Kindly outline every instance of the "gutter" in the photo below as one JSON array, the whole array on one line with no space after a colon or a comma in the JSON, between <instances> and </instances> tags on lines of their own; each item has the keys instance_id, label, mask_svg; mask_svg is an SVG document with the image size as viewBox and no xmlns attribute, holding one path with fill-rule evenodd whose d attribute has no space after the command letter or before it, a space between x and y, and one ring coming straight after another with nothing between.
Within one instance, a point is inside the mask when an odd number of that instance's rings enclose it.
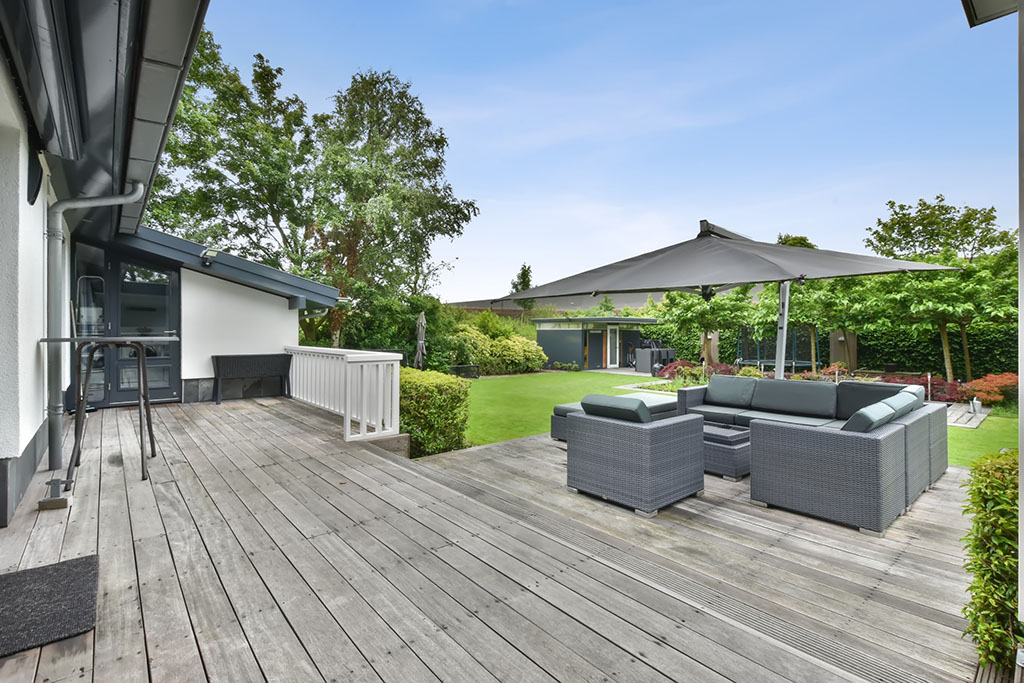
<instances>
[{"instance_id":1,"label":"gutter","mask_svg":"<svg viewBox=\"0 0 1024 683\"><path fill-rule=\"evenodd\" d=\"M47 338L56 339L62 337L62 319L65 311L62 296L64 271L62 246L64 241L62 215L66 210L124 205L141 200L145 194L145 184L136 182L129 194L67 199L55 202L48 208L46 226L47 250L47 289L46 294ZM62 428L61 419L64 413L63 392L61 387L62 363L61 346L55 342L47 344L47 364L49 401L47 409L48 429L49 469L58 470L62 468Z\"/></svg>"}]
</instances>

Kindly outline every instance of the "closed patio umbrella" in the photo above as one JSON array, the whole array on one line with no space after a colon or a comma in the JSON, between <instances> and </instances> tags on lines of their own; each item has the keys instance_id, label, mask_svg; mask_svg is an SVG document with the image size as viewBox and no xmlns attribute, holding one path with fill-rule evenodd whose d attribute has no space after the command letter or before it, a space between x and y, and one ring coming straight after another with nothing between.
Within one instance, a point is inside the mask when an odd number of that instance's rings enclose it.
<instances>
[{"instance_id":1,"label":"closed patio umbrella","mask_svg":"<svg viewBox=\"0 0 1024 683\"><path fill-rule=\"evenodd\" d=\"M951 269L940 265L817 249L813 250L752 240L701 219L699 235L693 239L606 265L510 295L505 299L538 298L637 292L681 291L697 292L707 299L717 291L744 284L780 282L780 302L776 351L776 369L784 367L790 281L901 272Z\"/></svg>"},{"instance_id":2,"label":"closed patio umbrella","mask_svg":"<svg viewBox=\"0 0 1024 683\"><path fill-rule=\"evenodd\" d=\"M425 352L425 339L426 321L424 312L420 312L417 321L417 336L416 349L414 363L414 367L418 369L423 369Z\"/></svg>"}]
</instances>

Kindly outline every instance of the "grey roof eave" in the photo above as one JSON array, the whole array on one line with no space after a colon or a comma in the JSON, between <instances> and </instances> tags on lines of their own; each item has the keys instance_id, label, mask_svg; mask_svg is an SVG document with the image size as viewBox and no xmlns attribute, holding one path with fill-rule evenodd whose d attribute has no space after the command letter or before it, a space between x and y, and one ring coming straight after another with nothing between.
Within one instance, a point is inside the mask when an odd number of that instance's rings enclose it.
<instances>
[{"instance_id":1,"label":"grey roof eave","mask_svg":"<svg viewBox=\"0 0 1024 683\"><path fill-rule=\"evenodd\" d=\"M208 267L203 265L201 256L205 249L203 245L168 234L147 228L139 228L135 234L119 234L111 245L118 248L132 251L175 263L184 268L229 281L251 288L291 299L304 298L307 306L315 304L332 308L337 301L339 291L335 288L219 251Z\"/></svg>"},{"instance_id":2,"label":"grey roof eave","mask_svg":"<svg viewBox=\"0 0 1024 683\"><path fill-rule=\"evenodd\" d=\"M565 317L545 318L534 318L530 320L535 323L562 322L597 323L651 325L660 323L659 319L615 316L601 317L579 317L563 316Z\"/></svg>"}]
</instances>

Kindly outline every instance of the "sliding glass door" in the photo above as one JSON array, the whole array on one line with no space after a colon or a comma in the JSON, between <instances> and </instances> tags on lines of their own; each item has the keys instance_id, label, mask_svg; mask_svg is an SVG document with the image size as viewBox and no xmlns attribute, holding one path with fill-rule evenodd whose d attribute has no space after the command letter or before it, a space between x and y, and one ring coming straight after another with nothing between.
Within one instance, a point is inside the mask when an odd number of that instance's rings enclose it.
<instances>
[{"instance_id":1,"label":"sliding glass door","mask_svg":"<svg viewBox=\"0 0 1024 683\"><path fill-rule=\"evenodd\" d=\"M76 246L74 317L78 336L118 336L122 337L177 336L180 325L180 298L179 275L177 270L116 255L88 245L80 244ZM134 349L120 348L116 354L106 349L98 351L88 391L88 402L93 406L113 405L137 401L139 383L137 358ZM180 400L180 343L146 344L146 366L151 400ZM84 379L84 359L75 384Z\"/></svg>"}]
</instances>

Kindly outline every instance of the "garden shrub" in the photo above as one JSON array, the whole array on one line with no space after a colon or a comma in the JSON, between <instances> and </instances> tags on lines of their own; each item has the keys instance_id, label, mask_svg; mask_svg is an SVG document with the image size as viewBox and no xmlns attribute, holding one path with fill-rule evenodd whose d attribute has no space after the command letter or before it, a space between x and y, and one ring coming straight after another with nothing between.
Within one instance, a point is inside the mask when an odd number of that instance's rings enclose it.
<instances>
[{"instance_id":1,"label":"garden shrub","mask_svg":"<svg viewBox=\"0 0 1024 683\"><path fill-rule=\"evenodd\" d=\"M962 612L969 622L966 634L976 643L980 664L1009 668L1013 666L1017 644L1024 640L1024 625L1017 619L1018 523L1018 451L1012 450L1005 453L983 456L972 465L970 480L966 484L968 499L963 513L973 515L972 525L964 539L966 555L964 567L973 577L968 589L970 600Z\"/></svg>"},{"instance_id":2,"label":"garden shrub","mask_svg":"<svg viewBox=\"0 0 1024 683\"><path fill-rule=\"evenodd\" d=\"M495 339L490 338L474 326L465 324L457 326L456 337L456 345L459 350L457 364L479 364L481 374L492 375L513 374L538 371L548 361L546 356L536 342L518 335Z\"/></svg>"},{"instance_id":3,"label":"garden shrub","mask_svg":"<svg viewBox=\"0 0 1024 683\"><path fill-rule=\"evenodd\" d=\"M712 374L733 375L735 372L735 368L731 365L727 363L715 362L707 363L707 373Z\"/></svg>"},{"instance_id":4,"label":"garden shrub","mask_svg":"<svg viewBox=\"0 0 1024 683\"><path fill-rule=\"evenodd\" d=\"M740 376L747 377L763 378L764 374L754 366L743 366L736 375Z\"/></svg>"},{"instance_id":5,"label":"garden shrub","mask_svg":"<svg viewBox=\"0 0 1024 683\"><path fill-rule=\"evenodd\" d=\"M487 360L488 370L485 374L514 374L539 371L547 361L547 357L537 343L516 334L511 337L493 340L490 347L490 353Z\"/></svg>"},{"instance_id":6,"label":"garden shrub","mask_svg":"<svg viewBox=\"0 0 1024 683\"><path fill-rule=\"evenodd\" d=\"M948 382L940 375L933 375L931 377L931 395L929 400L950 403L957 401L961 385L957 382ZM890 383L921 386L928 390L928 377L881 376L878 381Z\"/></svg>"},{"instance_id":7,"label":"garden shrub","mask_svg":"<svg viewBox=\"0 0 1024 683\"><path fill-rule=\"evenodd\" d=\"M676 377L682 369L695 367L693 363L685 359L679 359L664 366L658 373L660 377L672 379Z\"/></svg>"},{"instance_id":8,"label":"garden shrub","mask_svg":"<svg viewBox=\"0 0 1024 683\"><path fill-rule=\"evenodd\" d=\"M983 405L992 405L1006 400L1015 401L1018 395L1018 374L1010 372L998 374L991 374L960 386L958 395L961 401L969 401L976 396Z\"/></svg>"},{"instance_id":9,"label":"garden shrub","mask_svg":"<svg viewBox=\"0 0 1024 683\"><path fill-rule=\"evenodd\" d=\"M464 436L468 423L470 381L450 375L428 370L423 371L403 367L400 371L400 430L410 436L412 458L459 449L465 446Z\"/></svg>"},{"instance_id":10,"label":"garden shrub","mask_svg":"<svg viewBox=\"0 0 1024 683\"><path fill-rule=\"evenodd\" d=\"M497 315L491 311L482 311L476 317L474 321L474 326L484 334L492 339L499 339L511 337L515 332L515 326L513 322Z\"/></svg>"},{"instance_id":11,"label":"garden shrub","mask_svg":"<svg viewBox=\"0 0 1024 683\"><path fill-rule=\"evenodd\" d=\"M551 367L556 370L568 371L575 372L579 372L581 369L575 360L570 363L565 363L556 361L552 363Z\"/></svg>"}]
</instances>

